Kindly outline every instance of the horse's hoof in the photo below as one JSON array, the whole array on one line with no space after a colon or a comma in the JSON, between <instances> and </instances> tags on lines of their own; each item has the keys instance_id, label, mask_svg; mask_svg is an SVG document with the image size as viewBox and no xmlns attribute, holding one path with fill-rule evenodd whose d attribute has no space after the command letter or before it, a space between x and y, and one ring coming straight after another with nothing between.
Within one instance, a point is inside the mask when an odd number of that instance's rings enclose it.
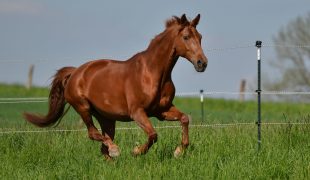
<instances>
[{"instance_id":1,"label":"horse's hoof","mask_svg":"<svg viewBox=\"0 0 310 180\"><path fill-rule=\"evenodd\" d=\"M177 158L181 157L184 153L184 148L182 146L178 146L174 152L174 157Z\"/></svg>"},{"instance_id":2,"label":"horse's hoof","mask_svg":"<svg viewBox=\"0 0 310 180\"><path fill-rule=\"evenodd\" d=\"M120 153L118 146L115 145L113 146L108 149L109 153L109 156L113 158L113 157L117 157L121 154Z\"/></svg>"},{"instance_id":3,"label":"horse's hoof","mask_svg":"<svg viewBox=\"0 0 310 180\"><path fill-rule=\"evenodd\" d=\"M133 150L132 155L135 156L141 155L141 150L139 146L135 146Z\"/></svg>"},{"instance_id":4,"label":"horse's hoof","mask_svg":"<svg viewBox=\"0 0 310 180\"><path fill-rule=\"evenodd\" d=\"M104 156L104 160L108 162L113 162L113 161L112 157L107 154L105 155Z\"/></svg>"},{"instance_id":5,"label":"horse's hoof","mask_svg":"<svg viewBox=\"0 0 310 180\"><path fill-rule=\"evenodd\" d=\"M133 156L143 155L147 153L148 149L147 149L146 145L141 145L143 146L136 146L133 150L132 155L133 153Z\"/></svg>"}]
</instances>

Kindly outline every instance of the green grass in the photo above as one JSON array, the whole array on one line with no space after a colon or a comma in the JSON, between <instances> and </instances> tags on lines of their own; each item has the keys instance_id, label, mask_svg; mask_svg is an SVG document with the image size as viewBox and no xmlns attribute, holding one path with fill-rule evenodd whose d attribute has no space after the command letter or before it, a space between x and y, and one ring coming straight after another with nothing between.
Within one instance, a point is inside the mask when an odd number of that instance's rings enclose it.
<instances>
[{"instance_id":1,"label":"green grass","mask_svg":"<svg viewBox=\"0 0 310 180\"><path fill-rule=\"evenodd\" d=\"M18 84L9 85L3 84L0 83L0 98L9 97L15 97L13 98L22 97L47 97L49 93L48 88L38 87L33 88L30 90L25 89L25 87Z\"/></svg>"},{"instance_id":2,"label":"green grass","mask_svg":"<svg viewBox=\"0 0 310 180\"><path fill-rule=\"evenodd\" d=\"M254 124L257 114L257 103L253 101L243 103L231 100L207 99L205 103L205 112L206 116L204 121L200 121L200 104L198 98L176 98L175 103L180 109L192 116L192 124L207 124L224 123L253 122L253 125L243 126L215 127L190 127L190 146L184 155L177 159L173 157L173 151L180 142L181 138L181 128L157 129L159 137L158 141L147 154L139 157L132 157L131 152L136 143L141 144L147 140L142 130L117 130L115 141L121 149L121 155L112 162L105 162L100 153L100 143L89 140L86 131L70 132L13 133L0 133L0 179L310 179L310 125L284 125L262 126L262 143L261 150L257 151L257 128ZM44 114L47 110L47 103L26 103L24 104L0 104L0 131L19 130L47 130L34 127L22 119L21 112L30 111ZM294 103L272 103L264 102L262 106L262 116L263 122L309 122L310 104ZM0 85L0 97L44 97L48 96L48 90L43 88L35 88L28 91L17 85L12 86ZM79 117L74 111L70 111L56 129L85 129L84 125L80 123ZM157 126L174 125L179 123L162 122L152 119L153 124ZM118 123L116 127L138 127L133 123Z\"/></svg>"}]
</instances>

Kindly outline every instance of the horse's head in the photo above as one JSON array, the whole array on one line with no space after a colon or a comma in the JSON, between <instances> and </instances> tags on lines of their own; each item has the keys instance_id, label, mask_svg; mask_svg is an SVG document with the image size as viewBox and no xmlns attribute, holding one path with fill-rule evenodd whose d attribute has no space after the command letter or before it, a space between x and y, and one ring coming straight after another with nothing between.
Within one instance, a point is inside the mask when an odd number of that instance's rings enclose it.
<instances>
[{"instance_id":1,"label":"horse's head","mask_svg":"<svg viewBox=\"0 0 310 180\"><path fill-rule=\"evenodd\" d=\"M175 16L173 20L167 22L167 27L168 25L173 23L178 25L178 33L176 38L175 41L174 47L176 51L176 55L179 56L183 57L190 61L194 66L197 72L204 72L207 66L208 62L208 60L203 51L201 45L201 41L202 37L200 33L197 31L196 26L198 25L200 18L200 14L197 15L196 18L191 21L188 21L185 14L183 14L180 18Z\"/></svg>"}]
</instances>

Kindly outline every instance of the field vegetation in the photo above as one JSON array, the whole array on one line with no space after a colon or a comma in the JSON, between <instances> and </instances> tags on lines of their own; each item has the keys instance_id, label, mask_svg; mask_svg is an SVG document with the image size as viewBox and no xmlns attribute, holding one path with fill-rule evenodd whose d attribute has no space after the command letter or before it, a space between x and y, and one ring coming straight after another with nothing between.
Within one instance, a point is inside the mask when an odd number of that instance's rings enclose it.
<instances>
[{"instance_id":1,"label":"field vegetation","mask_svg":"<svg viewBox=\"0 0 310 180\"><path fill-rule=\"evenodd\" d=\"M175 105L192 117L190 132L190 146L184 155L177 159L173 157L174 148L181 142L181 128L156 128L159 136L158 141L146 155L135 157L131 156L131 151L136 144L141 144L146 140L146 136L141 129L117 129L115 141L121 149L121 155L112 162L105 161L100 153L100 143L89 140L85 128L78 115L71 109L58 126L44 129L37 128L23 120L22 113L28 111L44 114L47 112L47 102L33 103L1 103L4 100L0 100L0 175L1 179L310 179L310 127L309 120L310 105L305 103L267 102L262 103L262 121L266 123L286 123L280 125L268 124L262 125L262 141L260 151L257 145L257 127L255 123L257 115L257 106L255 101L240 102L236 100L228 100L207 98L204 105L205 111L204 121L201 119L199 98L175 98ZM48 97L48 88L34 88L26 91L21 85L0 85L0 98L25 97ZM152 118L153 125L157 127L180 125L179 123L161 122ZM126 123L119 122L116 127L138 127L134 122ZM56 130L79 130L77 131L54 131ZM301 126L293 123L306 123ZM237 125L234 123L250 123ZM225 126L215 124L230 124Z\"/></svg>"}]
</instances>

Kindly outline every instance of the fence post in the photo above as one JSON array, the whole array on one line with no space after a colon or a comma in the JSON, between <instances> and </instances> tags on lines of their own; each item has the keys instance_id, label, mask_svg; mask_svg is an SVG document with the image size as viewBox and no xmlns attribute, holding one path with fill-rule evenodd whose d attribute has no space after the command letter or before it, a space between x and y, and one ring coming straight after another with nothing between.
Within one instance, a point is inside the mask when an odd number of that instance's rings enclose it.
<instances>
[{"instance_id":1,"label":"fence post","mask_svg":"<svg viewBox=\"0 0 310 180\"><path fill-rule=\"evenodd\" d=\"M34 65L32 63L29 68L28 75L28 80L26 84L26 88L29 89L32 87L32 82L34 69Z\"/></svg>"},{"instance_id":2,"label":"fence post","mask_svg":"<svg viewBox=\"0 0 310 180\"><path fill-rule=\"evenodd\" d=\"M261 146L261 90L262 92L261 87L261 51L262 41L256 41L257 53L258 71L257 83L257 88L256 93L257 91L258 108L257 120L258 132L258 150L260 150Z\"/></svg>"},{"instance_id":3,"label":"fence post","mask_svg":"<svg viewBox=\"0 0 310 180\"><path fill-rule=\"evenodd\" d=\"M245 99L245 93L244 95L246 86L246 80L244 79L242 79L240 83L240 88L239 93L240 91L239 100L241 102L243 102Z\"/></svg>"},{"instance_id":4,"label":"fence post","mask_svg":"<svg viewBox=\"0 0 310 180\"><path fill-rule=\"evenodd\" d=\"M201 120L204 121L204 99L203 92L204 92L202 88L200 91L200 95L201 109Z\"/></svg>"}]
</instances>

